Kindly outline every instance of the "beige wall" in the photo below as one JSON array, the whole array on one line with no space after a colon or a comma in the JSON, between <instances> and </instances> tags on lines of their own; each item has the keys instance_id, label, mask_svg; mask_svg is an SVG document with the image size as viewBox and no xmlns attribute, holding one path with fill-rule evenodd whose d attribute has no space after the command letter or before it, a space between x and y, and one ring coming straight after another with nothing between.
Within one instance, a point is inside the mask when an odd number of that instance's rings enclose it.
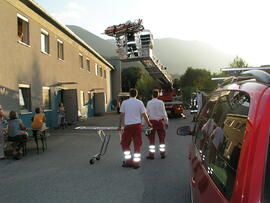
<instances>
[{"instance_id":1,"label":"beige wall","mask_svg":"<svg viewBox=\"0 0 270 203\"><path fill-rule=\"evenodd\" d=\"M7 96L0 100L3 104L9 99L13 102L9 104L12 109L18 109L19 102L18 99L18 84L27 84L31 85L32 103L32 109L36 106L40 105L41 99L41 94L42 86L50 86L58 82L78 82L78 84L72 85L63 85L63 88L73 89L77 89L78 97L78 104L80 109L80 91L84 91L86 102L88 98L87 92L93 88L103 88L109 102L111 98L109 75L111 68L100 59L95 56L88 50L73 40L64 33L34 12L19 1L9 0L0 0L0 18L2 23L0 29L0 96ZM26 46L18 42L17 31L17 12L29 20L30 46ZM49 54L45 54L41 52L40 37L42 28L49 33ZM59 60L57 54L57 39L64 41L64 61ZM108 72L106 79L95 74L95 62ZM79 53L83 54L84 69L80 69ZM90 62L91 72L87 71L86 58L89 58Z\"/></svg>"}]
</instances>

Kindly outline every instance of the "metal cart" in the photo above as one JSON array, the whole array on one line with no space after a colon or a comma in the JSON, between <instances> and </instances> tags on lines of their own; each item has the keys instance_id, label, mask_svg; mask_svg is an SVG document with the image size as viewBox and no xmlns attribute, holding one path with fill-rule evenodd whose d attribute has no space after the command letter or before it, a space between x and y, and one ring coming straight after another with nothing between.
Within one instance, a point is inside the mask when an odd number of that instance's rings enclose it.
<instances>
[{"instance_id":1,"label":"metal cart","mask_svg":"<svg viewBox=\"0 0 270 203\"><path fill-rule=\"evenodd\" d=\"M104 154L105 156L105 154L107 150L111 135L110 133L105 134L107 133L105 132L117 131L121 134L123 127L120 132L118 129L118 127L103 127L85 126L79 126L74 129L79 130L81 130L96 131L101 141L101 146L99 151L97 154L93 155L89 161L89 162L91 165L95 163L95 160L99 161ZM147 135L153 129L151 128L143 128L143 133L144 131Z\"/></svg>"}]
</instances>

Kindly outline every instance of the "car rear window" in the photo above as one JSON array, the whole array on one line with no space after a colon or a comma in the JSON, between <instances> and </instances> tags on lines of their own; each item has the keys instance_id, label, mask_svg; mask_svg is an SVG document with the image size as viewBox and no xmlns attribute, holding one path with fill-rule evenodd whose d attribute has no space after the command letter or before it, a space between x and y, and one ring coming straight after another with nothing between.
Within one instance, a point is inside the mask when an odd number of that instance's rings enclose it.
<instances>
[{"instance_id":1,"label":"car rear window","mask_svg":"<svg viewBox=\"0 0 270 203\"><path fill-rule=\"evenodd\" d=\"M226 198L230 199L232 195L240 154L242 146L242 142L246 127L246 123L248 116L250 100L249 95L243 92L237 91L222 91L218 95L214 95L205 106L199 116L198 125L195 130L196 140L196 144L200 151L205 169L215 184ZM207 104L211 108L207 109Z\"/></svg>"},{"instance_id":2,"label":"car rear window","mask_svg":"<svg viewBox=\"0 0 270 203\"><path fill-rule=\"evenodd\" d=\"M269 133L268 148L267 159L266 163L265 174L264 191L263 196L263 202L270 202L270 191L269 193L270 189L270 145L269 147L270 143L270 131L269 129Z\"/></svg>"}]
</instances>

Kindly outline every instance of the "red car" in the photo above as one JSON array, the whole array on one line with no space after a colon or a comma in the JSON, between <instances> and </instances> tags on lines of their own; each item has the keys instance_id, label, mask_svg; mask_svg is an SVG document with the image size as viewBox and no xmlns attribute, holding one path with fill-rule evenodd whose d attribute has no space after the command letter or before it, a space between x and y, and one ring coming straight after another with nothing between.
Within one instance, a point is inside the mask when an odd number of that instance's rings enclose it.
<instances>
[{"instance_id":1,"label":"red car","mask_svg":"<svg viewBox=\"0 0 270 203\"><path fill-rule=\"evenodd\" d=\"M177 131L178 135L192 135L193 137L188 157L191 165L191 178L190 183L192 202L199 203L259 203L270 202L270 146L269 142L270 128L270 75L264 71L258 70L245 71L239 76L224 84L212 94L204 105L199 114L193 131L189 126L180 127Z\"/></svg>"}]
</instances>

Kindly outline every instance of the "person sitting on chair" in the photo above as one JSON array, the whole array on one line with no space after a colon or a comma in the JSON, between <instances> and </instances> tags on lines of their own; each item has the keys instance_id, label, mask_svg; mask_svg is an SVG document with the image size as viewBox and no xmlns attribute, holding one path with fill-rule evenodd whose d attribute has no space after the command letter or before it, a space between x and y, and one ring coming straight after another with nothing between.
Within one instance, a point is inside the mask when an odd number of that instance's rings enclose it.
<instances>
[{"instance_id":1,"label":"person sitting on chair","mask_svg":"<svg viewBox=\"0 0 270 203\"><path fill-rule=\"evenodd\" d=\"M37 147L37 153L39 153L38 142L38 131L40 134L39 133L42 143L43 143L44 137L45 136L46 122L45 124L46 119L45 115L42 113L42 109L39 107L38 106L35 110L35 115L32 119L32 123L31 127L32 127L33 136L35 140Z\"/></svg>"},{"instance_id":2,"label":"person sitting on chair","mask_svg":"<svg viewBox=\"0 0 270 203\"><path fill-rule=\"evenodd\" d=\"M38 107L35 109L35 113L36 113L34 117L32 119L32 126L31 124L32 129L39 129L37 130L43 129L41 128L45 126L45 124L46 118L44 114L43 115L42 111L40 107Z\"/></svg>"},{"instance_id":3,"label":"person sitting on chair","mask_svg":"<svg viewBox=\"0 0 270 203\"><path fill-rule=\"evenodd\" d=\"M26 128L21 120L17 117L17 113L14 111L10 111L9 115L8 128L8 140L14 142L13 147L13 153L14 159L21 159L23 153L22 152L22 146L23 142L27 142L26 141L28 134L26 131L24 131Z\"/></svg>"}]
</instances>

